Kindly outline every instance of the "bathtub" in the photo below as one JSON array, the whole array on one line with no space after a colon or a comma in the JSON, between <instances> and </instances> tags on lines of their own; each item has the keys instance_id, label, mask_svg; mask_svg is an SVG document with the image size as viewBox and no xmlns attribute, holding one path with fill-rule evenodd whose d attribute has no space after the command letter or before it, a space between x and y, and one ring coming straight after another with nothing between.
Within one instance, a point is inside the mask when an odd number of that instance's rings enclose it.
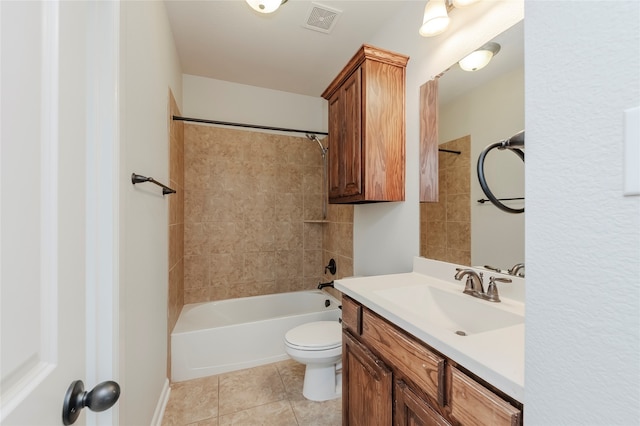
<instances>
[{"instance_id":1,"label":"bathtub","mask_svg":"<svg viewBox=\"0 0 640 426\"><path fill-rule=\"evenodd\" d=\"M339 301L324 291L312 290L249 297L185 305L171 334L171 373L173 381L183 381L256 366L288 359L283 342L285 333L295 326L312 321L329 320L338 320L341 314Z\"/></svg>"}]
</instances>

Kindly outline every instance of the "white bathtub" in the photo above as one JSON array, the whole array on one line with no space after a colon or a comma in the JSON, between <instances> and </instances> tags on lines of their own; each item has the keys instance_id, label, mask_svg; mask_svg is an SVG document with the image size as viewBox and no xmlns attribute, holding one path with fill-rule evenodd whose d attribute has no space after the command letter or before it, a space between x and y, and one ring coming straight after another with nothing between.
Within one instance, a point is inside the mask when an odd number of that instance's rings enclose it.
<instances>
[{"instance_id":1,"label":"white bathtub","mask_svg":"<svg viewBox=\"0 0 640 426\"><path fill-rule=\"evenodd\" d=\"M250 297L185 305L171 334L171 372L173 381L182 381L251 367L288 359L283 342L285 333L295 326L312 321L329 320L338 320L340 316L339 301L323 291L313 290Z\"/></svg>"}]
</instances>

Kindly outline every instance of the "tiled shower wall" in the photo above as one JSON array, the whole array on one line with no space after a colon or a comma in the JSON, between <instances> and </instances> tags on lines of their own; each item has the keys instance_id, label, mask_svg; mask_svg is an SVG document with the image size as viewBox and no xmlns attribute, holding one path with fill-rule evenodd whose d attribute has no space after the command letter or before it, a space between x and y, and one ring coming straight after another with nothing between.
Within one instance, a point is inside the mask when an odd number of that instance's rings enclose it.
<instances>
[{"instance_id":1,"label":"tiled shower wall","mask_svg":"<svg viewBox=\"0 0 640 426\"><path fill-rule=\"evenodd\" d=\"M323 265L327 265L332 258L336 261L337 269L335 277L327 272L324 277L325 282L340 278L353 276L353 225L354 209L353 205L329 204L327 214L327 223L323 225ZM329 291L337 297L341 298L340 292L329 289Z\"/></svg>"},{"instance_id":2,"label":"tiled shower wall","mask_svg":"<svg viewBox=\"0 0 640 426\"><path fill-rule=\"evenodd\" d=\"M322 280L327 253L338 256L339 274L352 270L352 229L353 215L351 206L328 208L333 220L329 223L312 222L322 219L322 158L318 145L304 138L200 125L184 124L185 153L185 232L184 304L313 288ZM323 237L332 243L330 249L323 253Z\"/></svg>"},{"instance_id":3,"label":"tiled shower wall","mask_svg":"<svg viewBox=\"0 0 640 426\"><path fill-rule=\"evenodd\" d=\"M470 203L470 135L439 145L439 148L460 151L459 155L446 152L439 152L439 203L420 203L420 255L432 259L464 265L471 265L471 226Z\"/></svg>"},{"instance_id":4,"label":"tiled shower wall","mask_svg":"<svg viewBox=\"0 0 640 426\"><path fill-rule=\"evenodd\" d=\"M170 137L170 160L169 186L177 192L168 196L169 208L169 263L168 304L168 319L167 338L170 343L170 332L174 327L184 303L184 139L183 122L169 119L170 127L169 131ZM170 100L169 111L170 117L174 115L181 115L172 93L169 93ZM168 377L171 377L170 367L171 363L171 352L169 347L168 352Z\"/></svg>"}]
</instances>

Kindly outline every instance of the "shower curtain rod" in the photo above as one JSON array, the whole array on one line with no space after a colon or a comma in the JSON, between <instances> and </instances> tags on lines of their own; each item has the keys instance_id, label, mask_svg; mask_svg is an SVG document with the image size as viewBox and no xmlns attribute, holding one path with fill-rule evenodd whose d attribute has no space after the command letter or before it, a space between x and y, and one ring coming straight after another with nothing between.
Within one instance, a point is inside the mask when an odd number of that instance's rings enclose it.
<instances>
[{"instance_id":1,"label":"shower curtain rod","mask_svg":"<svg viewBox=\"0 0 640 426\"><path fill-rule=\"evenodd\" d=\"M279 131L309 134L322 135L328 135L328 132L323 132L307 130L296 129L277 127L247 124L203 119L183 117L174 115L171 119L178 121L183 121L199 123L212 124L220 125L241 127L258 129Z\"/></svg>"},{"instance_id":2,"label":"shower curtain rod","mask_svg":"<svg viewBox=\"0 0 640 426\"><path fill-rule=\"evenodd\" d=\"M317 131L296 129L277 127L240 123L220 121L185 117L173 115L172 119L176 121L183 121L199 123L212 124L230 126L250 128L259 129L279 131L301 133L319 135L328 135L328 132L321 132ZM444 149L439 149L439 151L461 155L460 151Z\"/></svg>"}]
</instances>

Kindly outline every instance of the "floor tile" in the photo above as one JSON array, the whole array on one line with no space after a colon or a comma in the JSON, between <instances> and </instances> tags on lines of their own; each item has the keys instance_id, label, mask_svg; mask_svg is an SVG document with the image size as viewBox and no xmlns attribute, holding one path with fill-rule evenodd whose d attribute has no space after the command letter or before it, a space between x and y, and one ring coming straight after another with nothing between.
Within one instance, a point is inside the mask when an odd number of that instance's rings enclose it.
<instances>
[{"instance_id":1,"label":"floor tile","mask_svg":"<svg viewBox=\"0 0 640 426\"><path fill-rule=\"evenodd\" d=\"M299 426L290 404L287 400L282 400L226 415L221 416L219 426L226 426L230 425L239 426Z\"/></svg>"},{"instance_id":2,"label":"floor tile","mask_svg":"<svg viewBox=\"0 0 640 426\"><path fill-rule=\"evenodd\" d=\"M220 391L219 406L219 410L220 416L244 410L273 402L284 400L286 399L283 383L274 364L267 365L239 371L219 375L219 387Z\"/></svg>"},{"instance_id":3,"label":"floor tile","mask_svg":"<svg viewBox=\"0 0 640 426\"><path fill-rule=\"evenodd\" d=\"M170 397L166 407L162 425L165 426L172 426L185 425L218 417L218 377L214 376L205 378L176 383L172 384Z\"/></svg>"},{"instance_id":4,"label":"floor tile","mask_svg":"<svg viewBox=\"0 0 640 426\"><path fill-rule=\"evenodd\" d=\"M320 402L311 401L303 398L300 400L292 401L291 404L299 426L340 426L342 422L341 398L337 398L332 400Z\"/></svg>"},{"instance_id":5,"label":"floor tile","mask_svg":"<svg viewBox=\"0 0 640 426\"><path fill-rule=\"evenodd\" d=\"M341 426L341 398L323 402L308 401L302 394L305 366L292 360L288 360L272 364L200 379L196 379L172 384L170 397L164 415L162 426L221 426L225 425L254 426Z\"/></svg>"},{"instance_id":6,"label":"floor tile","mask_svg":"<svg viewBox=\"0 0 640 426\"><path fill-rule=\"evenodd\" d=\"M292 360L287 360L276 363L275 365L279 373L285 387L286 397L290 400L298 400L305 399L302 394L304 381L305 365Z\"/></svg>"}]
</instances>

